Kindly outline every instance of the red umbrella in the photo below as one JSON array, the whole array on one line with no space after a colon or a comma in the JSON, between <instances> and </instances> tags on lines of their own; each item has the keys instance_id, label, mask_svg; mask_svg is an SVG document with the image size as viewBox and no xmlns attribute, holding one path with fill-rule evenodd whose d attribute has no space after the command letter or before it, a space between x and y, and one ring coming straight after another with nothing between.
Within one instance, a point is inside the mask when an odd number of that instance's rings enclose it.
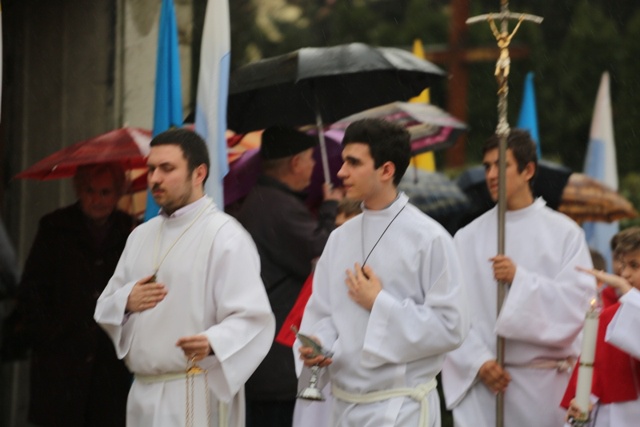
<instances>
[{"instance_id":1,"label":"red umbrella","mask_svg":"<svg viewBox=\"0 0 640 427\"><path fill-rule=\"evenodd\" d=\"M70 177L74 175L77 167L82 165L98 163L121 162L126 169L146 168L146 158L149 153L149 145L151 138L151 131L139 128L126 127L111 131L72 145L56 152L48 156L16 175L15 178L26 178L42 180L49 180Z\"/></svg>"}]
</instances>

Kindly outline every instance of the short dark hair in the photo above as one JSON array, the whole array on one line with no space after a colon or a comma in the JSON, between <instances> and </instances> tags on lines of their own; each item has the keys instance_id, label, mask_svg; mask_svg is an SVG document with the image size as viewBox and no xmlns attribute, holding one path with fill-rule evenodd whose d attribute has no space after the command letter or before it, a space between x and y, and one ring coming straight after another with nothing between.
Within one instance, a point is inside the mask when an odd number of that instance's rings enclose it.
<instances>
[{"instance_id":1,"label":"short dark hair","mask_svg":"<svg viewBox=\"0 0 640 427\"><path fill-rule=\"evenodd\" d=\"M382 166L385 162L390 161L395 165L395 172L393 183L397 187L409 165L411 156L410 139L410 133L403 127L394 123L380 119L364 119L353 122L346 129L342 144L343 148L350 143L363 143L368 145L376 169Z\"/></svg>"},{"instance_id":2,"label":"short dark hair","mask_svg":"<svg viewBox=\"0 0 640 427\"><path fill-rule=\"evenodd\" d=\"M615 257L625 255L631 252L640 251L640 227L637 226L628 228L616 234L617 238L617 242L614 253Z\"/></svg>"},{"instance_id":3,"label":"short dark hair","mask_svg":"<svg viewBox=\"0 0 640 427\"><path fill-rule=\"evenodd\" d=\"M530 187L533 192L533 184L538 171L538 162L536 146L528 131L515 128L510 130L507 140L507 149L510 149L516 161L518 172L522 172L528 163L533 163L535 168L534 174L529 183ZM483 156L489 151L499 148L500 138L499 134L493 134L484 143L482 154Z\"/></svg>"},{"instance_id":4,"label":"short dark hair","mask_svg":"<svg viewBox=\"0 0 640 427\"><path fill-rule=\"evenodd\" d=\"M187 162L190 174L199 166L203 164L207 166L207 173L203 182L206 182L209 175L210 165L209 153L205 142L196 132L181 128L176 128L165 131L159 134L152 139L150 143L151 147L163 145L176 145L180 147Z\"/></svg>"},{"instance_id":5,"label":"short dark hair","mask_svg":"<svg viewBox=\"0 0 640 427\"><path fill-rule=\"evenodd\" d=\"M620 231L614 235L610 240L610 248L612 252L615 252L616 248L618 244L618 241L622 232L623 231Z\"/></svg>"},{"instance_id":6,"label":"short dark hair","mask_svg":"<svg viewBox=\"0 0 640 427\"><path fill-rule=\"evenodd\" d=\"M604 271L602 270L607 270L607 264L605 259L603 255L598 251L592 248L589 249L593 267L594 269Z\"/></svg>"}]
</instances>

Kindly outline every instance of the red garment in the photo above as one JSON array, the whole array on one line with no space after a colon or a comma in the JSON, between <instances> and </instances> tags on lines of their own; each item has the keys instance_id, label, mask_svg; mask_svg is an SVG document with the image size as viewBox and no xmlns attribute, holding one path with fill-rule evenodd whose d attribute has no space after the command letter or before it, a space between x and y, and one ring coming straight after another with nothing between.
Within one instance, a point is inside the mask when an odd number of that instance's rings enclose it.
<instances>
[{"instance_id":1,"label":"red garment","mask_svg":"<svg viewBox=\"0 0 640 427\"><path fill-rule=\"evenodd\" d=\"M621 350L605 341L606 331L609 324L620 306L619 302L604 309L600 316L597 335L592 386L592 394L598 397L601 403L605 404L637 400L640 393L640 362ZM563 408L568 408L571 400L575 397L578 369L579 363L574 370L561 404Z\"/></svg>"},{"instance_id":2,"label":"red garment","mask_svg":"<svg viewBox=\"0 0 640 427\"><path fill-rule=\"evenodd\" d=\"M603 307L606 308L618 302L619 296L616 291L612 286L604 285L600 293L601 298Z\"/></svg>"},{"instance_id":3,"label":"red garment","mask_svg":"<svg viewBox=\"0 0 640 427\"><path fill-rule=\"evenodd\" d=\"M292 325L299 329L305 308L312 292L313 273L311 273L306 280L301 289L297 299L294 305L284 321L282 326L275 339L276 342L289 347L292 347L296 338L295 334L291 329Z\"/></svg>"}]
</instances>

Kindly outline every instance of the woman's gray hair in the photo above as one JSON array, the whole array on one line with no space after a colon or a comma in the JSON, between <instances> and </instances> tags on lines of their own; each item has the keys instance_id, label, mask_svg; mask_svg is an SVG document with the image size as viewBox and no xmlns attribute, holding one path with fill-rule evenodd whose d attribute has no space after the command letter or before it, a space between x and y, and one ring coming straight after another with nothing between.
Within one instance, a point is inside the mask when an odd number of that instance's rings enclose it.
<instances>
[{"instance_id":1,"label":"woman's gray hair","mask_svg":"<svg viewBox=\"0 0 640 427\"><path fill-rule=\"evenodd\" d=\"M98 163L79 166L76 170L73 180L74 186L76 193L79 193L80 187L87 182L93 177L106 172L112 175L115 191L120 195L124 194L126 179L125 170L121 163L113 162L110 163Z\"/></svg>"}]
</instances>

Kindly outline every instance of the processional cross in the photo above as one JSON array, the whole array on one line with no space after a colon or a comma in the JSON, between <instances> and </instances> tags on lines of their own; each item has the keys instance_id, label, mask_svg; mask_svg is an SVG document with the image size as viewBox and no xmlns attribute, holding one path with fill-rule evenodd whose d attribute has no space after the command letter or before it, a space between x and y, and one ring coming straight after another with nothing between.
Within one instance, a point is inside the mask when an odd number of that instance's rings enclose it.
<instances>
[{"instance_id":1,"label":"processional cross","mask_svg":"<svg viewBox=\"0 0 640 427\"><path fill-rule=\"evenodd\" d=\"M509 45L524 20L539 24L543 21L543 17L527 14L509 12L509 0L501 0L501 12L480 15L467 19L466 24L474 24L480 22L488 22L497 42L500 52L494 74L498 84L498 121L496 132L499 138L499 153L498 220L498 254L504 254L505 250L506 176L506 153L507 141L510 131L507 118L508 84L508 79L510 71L510 64ZM496 427L504 426L504 393L499 393L496 397ZM496 360L500 366L504 366L504 357L505 341L503 337L497 336ZM499 283L497 295L497 314L499 314L506 294L506 283ZM509 20L517 20L516 26L509 32ZM500 29L495 25L496 20L500 22Z\"/></svg>"}]
</instances>

